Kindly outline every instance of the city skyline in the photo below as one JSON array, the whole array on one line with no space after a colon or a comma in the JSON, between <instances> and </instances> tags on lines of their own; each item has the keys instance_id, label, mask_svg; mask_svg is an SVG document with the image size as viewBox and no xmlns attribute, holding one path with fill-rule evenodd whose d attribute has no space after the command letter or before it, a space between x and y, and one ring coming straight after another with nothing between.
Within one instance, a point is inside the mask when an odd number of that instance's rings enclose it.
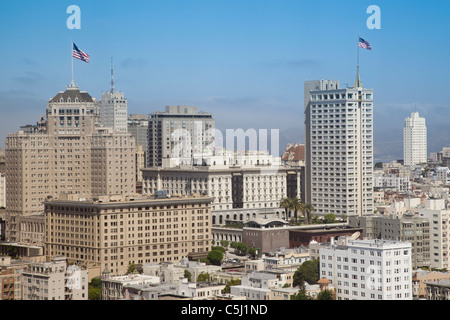
<instances>
[{"instance_id":1,"label":"city skyline","mask_svg":"<svg viewBox=\"0 0 450 320\"><path fill-rule=\"evenodd\" d=\"M65 11L72 3L65 1L59 3L30 3L22 7L12 2L0 3L1 11L7 13L0 23L3 51L0 98L4 115L0 131L0 147L4 149L4 142L8 133L16 132L23 125L36 123L49 99L70 84L71 41L92 57L89 63L74 60L75 82L80 88L98 99L110 86L110 60L114 56L116 90L124 92L129 102L128 114L148 114L162 110L168 105L190 105L214 114L217 129L280 129L280 147L290 142L304 143L303 81L323 78L339 80L344 85L353 83L356 72L356 51L358 35L369 41L374 50L360 54L361 78L365 87L376 89L374 104L374 161L388 161L402 158L402 130L404 118L414 110L419 111L429 125L429 152L436 152L448 145L450 135L445 122L448 112L444 77L450 65L444 57L448 44L444 42L449 30L445 14L448 4L436 1L434 6L399 2L377 1L381 11L381 29L369 30L365 24L370 15L365 12L372 3L366 0L357 3L324 1L319 4L294 1L275 3L266 1L228 2L195 1L135 2L136 6L125 6L113 2L110 6L82 1L75 3L81 8L81 30L69 30L65 23L70 15Z\"/></svg>"}]
</instances>

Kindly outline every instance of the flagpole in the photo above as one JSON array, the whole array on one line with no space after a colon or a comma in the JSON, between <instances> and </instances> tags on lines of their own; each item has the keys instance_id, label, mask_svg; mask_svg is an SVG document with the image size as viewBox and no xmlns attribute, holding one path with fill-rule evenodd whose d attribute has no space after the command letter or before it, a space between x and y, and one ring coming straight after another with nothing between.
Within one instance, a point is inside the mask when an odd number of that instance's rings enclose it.
<instances>
[{"instance_id":1,"label":"flagpole","mask_svg":"<svg viewBox=\"0 0 450 320\"><path fill-rule=\"evenodd\" d=\"M73 86L74 82L74 77L73 62L73 40L71 43L71 66L72 76L71 85L69 86Z\"/></svg>"},{"instance_id":2,"label":"flagpole","mask_svg":"<svg viewBox=\"0 0 450 320\"><path fill-rule=\"evenodd\" d=\"M359 36L358 34L357 43L357 66L359 69Z\"/></svg>"}]
</instances>

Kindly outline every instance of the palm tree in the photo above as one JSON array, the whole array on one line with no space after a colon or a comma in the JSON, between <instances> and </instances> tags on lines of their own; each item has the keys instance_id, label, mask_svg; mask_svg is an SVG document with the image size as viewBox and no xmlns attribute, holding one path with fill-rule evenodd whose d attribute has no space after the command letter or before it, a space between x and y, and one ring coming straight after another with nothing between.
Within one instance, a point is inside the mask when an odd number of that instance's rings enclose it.
<instances>
[{"instance_id":1,"label":"palm tree","mask_svg":"<svg viewBox=\"0 0 450 320\"><path fill-rule=\"evenodd\" d=\"M294 198L292 198L290 202L291 206L289 207L294 211L295 223L295 224L297 223L298 211L302 211L303 213L304 208L304 204L301 200L296 197Z\"/></svg>"},{"instance_id":2,"label":"palm tree","mask_svg":"<svg viewBox=\"0 0 450 320\"><path fill-rule=\"evenodd\" d=\"M301 210L305 213L307 220L308 224L311 224L312 212L316 209L309 203L304 203L303 206L303 210Z\"/></svg>"},{"instance_id":3,"label":"palm tree","mask_svg":"<svg viewBox=\"0 0 450 320\"><path fill-rule=\"evenodd\" d=\"M291 199L289 198L282 198L280 202L280 207L284 209L285 211L286 217L286 221L288 221L288 210L292 209L291 208Z\"/></svg>"}]
</instances>

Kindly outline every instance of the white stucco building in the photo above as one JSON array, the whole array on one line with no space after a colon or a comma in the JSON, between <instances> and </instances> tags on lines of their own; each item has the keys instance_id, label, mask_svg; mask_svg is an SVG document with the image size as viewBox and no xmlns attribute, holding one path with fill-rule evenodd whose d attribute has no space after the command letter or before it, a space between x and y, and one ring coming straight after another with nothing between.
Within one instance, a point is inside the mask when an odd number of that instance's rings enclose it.
<instances>
[{"instance_id":1,"label":"white stucco building","mask_svg":"<svg viewBox=\"0 0 450 320\"><path fill-rule=\"evenodd\" d=\"M319 249L320 259L320 277L326 277L335 287L337 300L412 300L412 279L411 246L409 242L390 241L389 240L349 240L345 243L333 243Z\"/></svg>"}]
</instances>

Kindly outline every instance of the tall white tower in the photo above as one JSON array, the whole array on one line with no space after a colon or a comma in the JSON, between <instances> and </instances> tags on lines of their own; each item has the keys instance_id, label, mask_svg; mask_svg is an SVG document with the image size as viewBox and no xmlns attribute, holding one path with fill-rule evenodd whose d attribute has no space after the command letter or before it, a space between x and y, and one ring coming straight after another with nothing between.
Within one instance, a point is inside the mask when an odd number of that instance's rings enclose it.
<instances>
[{"instance_id":1,"label":"tall white tower","mask_svg":"<svg viewBox=\"0 0 450 320\"><path fill-rule=\"evenodd\" d=\"M103 93L100 103L100 123L106 127L109 127L121 132L127 132L127 100L122 92L116 92L114 87L113 66L111 59L111 87L110 91Z\"/></svg>"},{"instance_id":2,"label":"tall white tower","mask_svg":"<svg viewBox=\"0 0 450 320\"><path fill-rule=\"evenodd\" d=\"M306 202L311 203L315 209L314 213L320 216L332 213L337 216L346 215L366 215L373 212L373 90L363 88L358 74L354 87L340 88L338 81L325 80L305 81L305 127L306 179L305 184Z\"/></svg>"},{"instance_id":3,"label":"tall white tower","mask_svg":"<svg viewBox=\"0 0 450 320\"><path fill-rule=\"evenodd\" d=\"M419 112L412 112L411 117L405 118L404 137L404 165L412 165L427 162L427 131L425 118L419 116Z\"/></svg>"}]
</instances>

